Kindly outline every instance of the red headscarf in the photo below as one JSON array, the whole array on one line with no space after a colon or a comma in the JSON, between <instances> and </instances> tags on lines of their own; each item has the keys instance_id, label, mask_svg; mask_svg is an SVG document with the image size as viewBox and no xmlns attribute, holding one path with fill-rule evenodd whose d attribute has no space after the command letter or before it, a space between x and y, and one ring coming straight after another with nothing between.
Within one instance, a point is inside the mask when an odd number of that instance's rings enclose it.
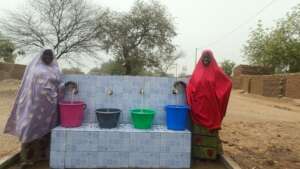
<instances>
[{"instance_id":1,"label":"red headscarf","mask_svg":"<svg viewBox=\"0 0 300 169\"><path fill-rule=\"evenodd\" d=\"M192 75L187 87L187 101L191 108L191 116L194 124L198 124L211 130L220 129L221 127L221 123L225 115L230 94L232 86L232 82L229 78L217 64L215 59L211 50L204 50L202 54L201 58L196 67ZM205 66L202 61L204 56L211 56L211 61L209 65Z\"/></svg>"}]
</instances>

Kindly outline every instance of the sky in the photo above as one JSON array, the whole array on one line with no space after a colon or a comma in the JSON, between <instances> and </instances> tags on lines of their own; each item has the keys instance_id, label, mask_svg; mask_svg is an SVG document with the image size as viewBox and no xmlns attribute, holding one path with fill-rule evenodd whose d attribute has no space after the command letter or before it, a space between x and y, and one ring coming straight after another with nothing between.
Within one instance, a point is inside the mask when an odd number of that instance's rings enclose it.
<instances>
[{"instance_id":1,"label":"sky","mask_svg":"<svg viewBox=\"0 0 300 169\"><path fill-rule=\"evenodd\" d=\"M162 4L166 6L169 12L174 19L175 24L178 35L174 40L179 49L185 53L185 57L177 61L179 73L182 69L182 67L187 67L187 73L191 73L194 69L196 48L198 51L198 58L204 48L208 48L212 49L218 62L220 62L226 59L230 59L238 64L247 63L243 57L242 48L246 42L252 29L256 27L258 20L262 20L263 26L270 27L274 26L277 20L284 17L293 7L300 3L300 0L159 0ZM128 11L133 4L135 0L89 0L98 5L120 11ZM4 17L6 12L21 9L27 0L0 0L0 17ZM272 2L268 7L261 11L269 3ZM175 70L171 70L173 73Z\"/></svg>"}]
</instances>

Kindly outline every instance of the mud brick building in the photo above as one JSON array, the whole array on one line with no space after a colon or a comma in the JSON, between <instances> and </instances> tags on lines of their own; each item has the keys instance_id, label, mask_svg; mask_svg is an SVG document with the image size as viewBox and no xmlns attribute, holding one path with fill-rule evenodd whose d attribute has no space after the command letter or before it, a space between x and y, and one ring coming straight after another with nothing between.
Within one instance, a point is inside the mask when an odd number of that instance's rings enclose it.
<instances>
[{"instance_id":1,"label":"mud brick building","mask_svg":"<svg viewBox=\"0 0 300 169\"><path fill-rule=\"evenodd\" d=\"M25 70L26 66L25 65L15 64L4 63L0 63L0 80L7 79L21 79Z\"/></svg>"},{"instance_id":2,"label":"mud brick building","mask_svg":"<svg viewBox=\"0 0 300 169\"><path fill-rule=\"evenodd\" d=\"M300 99L300 90L297 89L298 86L300 86L300 73L288 74L270 74L273 72L269 69L256 66L241 65L236 67L234 71L234 75L232 79L233 81L233 87L236 89L241 89L249 93L271 97L288 97L293 98Z\"/></svg>"}]
</instances>

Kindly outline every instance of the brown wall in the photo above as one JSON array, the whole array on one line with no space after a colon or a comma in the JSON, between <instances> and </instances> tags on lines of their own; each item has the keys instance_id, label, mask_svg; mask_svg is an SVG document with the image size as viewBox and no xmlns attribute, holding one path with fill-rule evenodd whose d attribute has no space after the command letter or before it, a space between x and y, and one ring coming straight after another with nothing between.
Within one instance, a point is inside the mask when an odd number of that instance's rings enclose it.
<instances>
[{"instance_id":1,"label":"brown wall","mask_svg":"<svg viewBox=\"0 0 300 169\"><path fill-rule=\"evenodd\" d=\"M271 97L279 97L284 96L294 98L299 98L300 100L300 90L298 89L300 86L300 74L285 74L279 75L281 74L277 75L241 75L238 77L233 77L234 88L239 89L241 89L249 93L250 93Z\"/></svg>"},{"instance_id":2,"label":"brown wall","mask_svg":"<svg viewBox=\"0 0 300 169\"><path fill-rule=\"evenodd\" d=\"M285 76L277 75L278 76L275 75L271 76L267 76L263 77L263 94L264 96L275 97L280 97L285 95L284 91L285 87Z\"/></svg>"},{"instance_id":3,"label":"brown wall","mask_svg":"<svg viewBox=\"0 0 300 169\"><path fill-rule=\"evenodd\" d=\"M235 67L233 71L233 74L236 78L236 76L245 75L268 75L273 73L273 70L270 68L268 68L260 66L241 65L240 65L236 67Z\"/></svg>"},{"instance_id":4,"label":"brown wall","mask_svg":"<svg viewBox=\"0 0 300 169\"><path fill-rule=\"evenodd\" d=\"M242 81L242 77L232 77L233 88L236 89L240 89L240 88Z\"/></svg>"},{"instance_id":5,"label":"brown wall","mask_svg":"<svg viewBox=\"0 0 300 169\"><path fill-rule=\"evenodd\" d=\"M260 76L255 76L255 78L251 78L251 80L249 90L248 92L251 93L261 95L263 94L263 78Z\"/></svg>"},{"instance_id":6,"label":"brown wall","mask_svg":"<svg viewBox=\"0 0 300 169\"><path fill-rule=\"evenodd\" d=\"M272 73L272 69L258 66L240 65L234 69L234 76L232 77L233 81L233 88L237 89L241 89L249 93L267 96L272 97L279 97L284 96L294 98L300 98L300 90L298 89L300 86L300 73L290 74L283 74L269 75Z\"/></svg>"},{"instance_id":7,"label":"brown wall","mask_svg":"<svg viewBox=\"0 0 300 169\"><path fill-rule=\"evenodd\" d=\"M251 76L244 75L246 76L242 77L241 82L241 89L243 89L245 91L249 92L250 86Z\"/></svg>"},{"instance_id":8,"label":"brown wall","mask_svg":"<svg viewBox=\"0 0 300 169\"><path fill-rule=\"evenodd\" d=\"M12 78L10 79L21 79L25 70L26 66L24 65L14 64L4 63L0 63L0 80Z\"/></svg>"},{"instance_id":9,"label":"brown wall","mask_svg":"<svg viewBox=\"0 0 300 169\"><path fill-rule=\"evenodd\" d=\"M287 76L286 81L285 95L288 97L295 98L300 98L300 74L292 74L294 75Z\"/></svg>"}]
</instances>

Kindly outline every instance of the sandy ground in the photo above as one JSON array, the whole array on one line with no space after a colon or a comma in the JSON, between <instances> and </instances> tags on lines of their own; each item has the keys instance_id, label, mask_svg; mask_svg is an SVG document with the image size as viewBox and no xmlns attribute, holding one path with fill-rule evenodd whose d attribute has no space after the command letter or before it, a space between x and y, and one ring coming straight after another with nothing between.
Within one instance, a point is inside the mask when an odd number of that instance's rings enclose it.
<instances>
[{"instance_id":1,"label":"sandy ground","mask_svg":"<svg viewBox=\"0 0 300 169\"><path fill-rule=\"evenodd\" d=\"M228 109L228 112L224 120L223 129L221 135L224 145L225 152L231 156L234 160L238 162L243 169L300 169L300 108L295 101L288 99L280 99L244 94L239 91L233 91L231 97Z\"/></svg>"},{"instance_id":2,"label":"sandy ground","mask_svg":"<svg viewBox=\"0 0 300 169\"><path fill-rule=\"evenodd\" d=\"M225 152L233 158L236 162L240 164L243 169L300 169L300 110L299 99L298 103L291 99L283 98L285 99L268 98L254 95L244 94L240 91L233 91L231 96L227 114L224 120L223 127L221 131L221 135L224 145ZM18 82L13 80L0 81L0 130L2 131L8 117L11 107L13 103ZM3 134L0 132L0 158L17 151L19 147L19 143L15 137ZM193 169L223 169L222 164L207 162L193 163ZM33 168L47 168L48 163L42 163Z\"/></svg>"},{"instance_id":3,"label":"sandy ground","mask_svg":"<svg viewBox=\"0 0 300 169\"><path fill-rule=\"evenodd\" d=\"M4 128L8 117L11 110L12 104L14 104L14 101L16 93L16 89L18 88L19 82L20 81L12 80L6 80L4 81L0 81L0 158L14 153L18 151L19 149L19 143L16 137L10 135L4 134L3 133Z\"/></svg>"}]
</instances>

